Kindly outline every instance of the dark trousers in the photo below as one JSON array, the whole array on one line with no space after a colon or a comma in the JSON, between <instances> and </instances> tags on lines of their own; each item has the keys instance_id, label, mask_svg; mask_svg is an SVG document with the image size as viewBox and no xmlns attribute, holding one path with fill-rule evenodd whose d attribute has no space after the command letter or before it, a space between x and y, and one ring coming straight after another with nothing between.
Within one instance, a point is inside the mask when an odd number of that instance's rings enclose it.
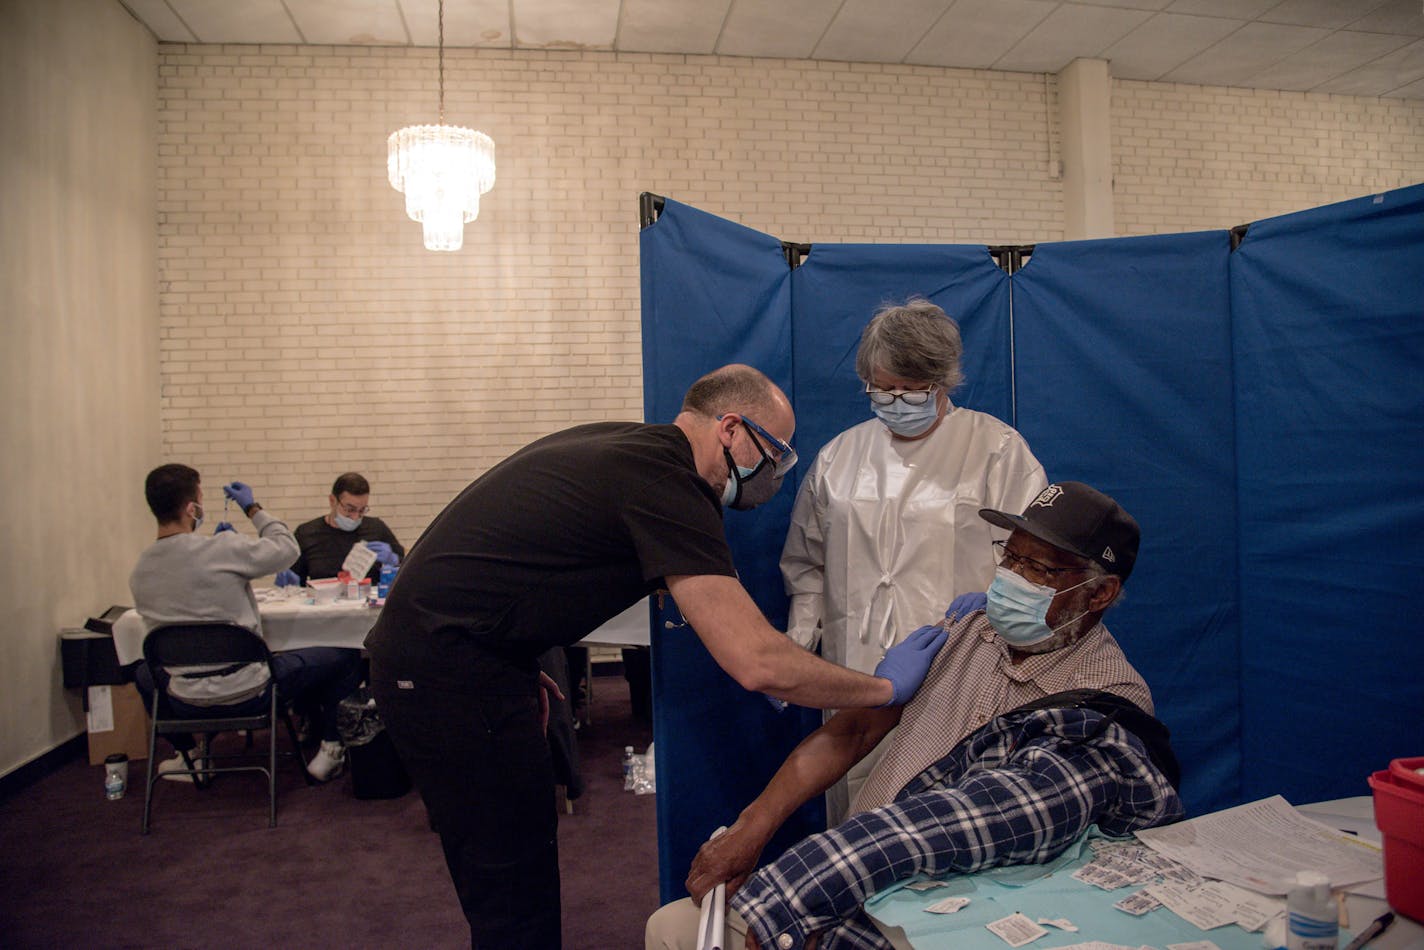
<instances>
[{"instance_id":1,"label":"dark trousers","mask_svg":"<svg viewBox=\"0 0 1424 950\"><path fill-rule=\"evenodd\" d=\"M388 732L427 809L441 840L448 868L470 928L472 947L490 950L557 950L561 945L560 895L553 772L549 747L542 732L535 683L530 677L528 692L470 693L446 692L408 681L405 689L372 658L371 689Z\"/></svg>"},{"instance_id":2,"label":"dark trousers","mask_svg":"<svg viewBox=\"0 0 1424 950\"><path fill-rule=\"evenodd\" d=\"M339 703L359 686L362 677L360 650L325 647L313 647L275 653L272 657L272 671L278 686L280 700L285 702L308 701L320 715L322 740L338 740L337 715ZM264 714L268 708L268 698L264 696L228 706L191 706L166 694L166 677L161 701L170 714L199 718L213 714ZM145 709L151 709L155 682L146 662L140 662L135 668L135 685L144 701ZM192 749L192 738L175 734L168 737L177 749Z\"/></svg>"}]
</instances>

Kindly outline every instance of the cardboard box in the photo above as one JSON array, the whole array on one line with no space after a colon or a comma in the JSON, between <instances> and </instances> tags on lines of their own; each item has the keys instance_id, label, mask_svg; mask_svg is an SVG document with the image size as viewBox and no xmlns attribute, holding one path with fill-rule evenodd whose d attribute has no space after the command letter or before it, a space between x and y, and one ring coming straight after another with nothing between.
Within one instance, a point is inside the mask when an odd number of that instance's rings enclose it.
<instances>
[{"instance_id":1,"label":"cardboard box","mask_svg":"<svg viewBox=\"0 0 1424 950\"><path fill-rule=\"evenodd\" d=\"M107 755L118 752L126 753L131 761L146 759L148 754L149 718L136 688L131 684L89 686L88 691L88 737L89 761L91 765L102 764Z\"/></svg>"}]
</instances>

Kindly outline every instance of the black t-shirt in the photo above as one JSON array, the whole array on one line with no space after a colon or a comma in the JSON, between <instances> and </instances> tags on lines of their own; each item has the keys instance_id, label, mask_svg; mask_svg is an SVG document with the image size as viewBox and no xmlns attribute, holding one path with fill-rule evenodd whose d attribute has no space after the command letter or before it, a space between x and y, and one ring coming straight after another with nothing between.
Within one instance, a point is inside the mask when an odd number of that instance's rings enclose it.
<instances>
[{"instance_id":1,"label":"black t-shirt","mask_svg":"<svg viewBox=\"0 0 1424 950\"><path fill-rule=\"evenodd\" d=\"M571 644L663 584L667 575L736 575L723 529L720 499L696 471L691 445L677 426L600 422L559 432L528 445L478 478L445 508L411 549L366 646L385 671L447 688L469 690L471 677L488 668L490 656L531 669L535 657L552 646Z\"/></svg>"},{"instance_id":2,"label":"black t-shirt","mask_svg":"<svg viewBox=\"0 0 1424 950\"><path fill-rule=\"evenodd\" d=\"M379 541L387 543L402 559L406 552L387 525L379 519L368 515L364 517L353 531L345 531L328 524L323 516L302 524L294 532L301 553L291 569L299 575L304 583L311 578L336 578L353 545L359 541ZM365 575L373 580L378 579L381 565L377 560Z\"/></svg>"}]
</instances>

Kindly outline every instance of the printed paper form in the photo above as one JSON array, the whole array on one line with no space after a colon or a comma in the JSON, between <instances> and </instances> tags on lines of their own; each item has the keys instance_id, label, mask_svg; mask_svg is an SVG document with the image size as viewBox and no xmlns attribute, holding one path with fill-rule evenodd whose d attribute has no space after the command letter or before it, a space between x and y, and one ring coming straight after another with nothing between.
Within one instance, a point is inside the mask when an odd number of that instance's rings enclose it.
<instances>
[{"instance_id":1,"label":"printed paper form","mask_svg":"<svg viewBox=\"0 0 1424 950\"><path fill-rule=\"evenodd\" d=\"M1279 795L1180 823L1136 832L1136 837L1160 853L1184 864L1203 876L1228 881L1264 894L1284 895L1298 870L1314 869L1324 872L1336 888L1381 877L1383 872L1379 847L1300 815L1284 798Z\"/></svg>"}]
</instances>

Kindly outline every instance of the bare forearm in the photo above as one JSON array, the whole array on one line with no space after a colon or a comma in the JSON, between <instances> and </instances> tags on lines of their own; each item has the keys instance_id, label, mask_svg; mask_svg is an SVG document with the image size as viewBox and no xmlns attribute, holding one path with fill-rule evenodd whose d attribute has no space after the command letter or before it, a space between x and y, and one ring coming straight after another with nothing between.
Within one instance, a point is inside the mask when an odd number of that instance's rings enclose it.
<instances>
[{"instance_id":1,"label":"bare forearm","mask_svg":"<svg viewBox=\"0 0 1424 950\"><path fill-rule=\"evenodd\" d=\"M801 742L791 753L760 795L741 812L741 820L768 838L801 805L828 789L876 746L900 720L901 706L886 709L848 710L836 716Z\"/></svg>"},{"instance_id":2,"label":"bare forearm","mask_svg":"<svg viewBox=\"0 0 1424 950\"><path fill-rule=\"evenodd\" d=\"M815 708L845 708L882 706L894 699L894 688L888 680L859 673L827 662L801 648L768 623L737 580L729 577L701 575L666 578L670 590L683 614L720 667L746 689L764 693L803 706Z\"/></svg>"},{"instance_id":3,"label":"bare forearm","mask_svg":"<svg viewBox=\"0 0 1424 950\"><path fill-rule=\"evenodd\" d=\"M784 637L778 636L773 643L765 645L766 654L763 660L766 678L760 685L748 687L797 705L823 709L841 709L884 706L893 699L894 690L889 680L861 673L826 661Z\"/></svg>"}]
</instances>

